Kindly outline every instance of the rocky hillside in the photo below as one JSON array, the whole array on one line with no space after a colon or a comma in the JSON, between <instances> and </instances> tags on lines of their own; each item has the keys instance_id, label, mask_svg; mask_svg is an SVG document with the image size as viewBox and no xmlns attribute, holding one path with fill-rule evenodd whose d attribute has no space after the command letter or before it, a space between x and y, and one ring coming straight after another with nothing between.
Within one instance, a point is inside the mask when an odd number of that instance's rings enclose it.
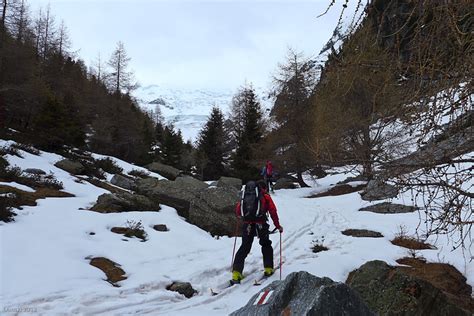
<instances>
[{"instance_id":1,"label":"rocky hillside","mask_svg":"<svg viewBox=\"0 0 474 316\"><path fill-rule=\"evenodd\" d=\"M209 184L183 175L176 169L156 163L141 169L118 159L85 152L72 151L66 156L60 156L9 141L2 141L2 151L7 167L1 176L2 201L9 212L9 222L0 222L0 232L3 238L2 252L7 260L2 263L2 310L9 310L21 305L40 313L156 313L168 315L205 315L239 314L258 309L253 303L262 300L262 310L273 316L275 311L286 313L307 310L334 312L344 310L360 313L384 315L395 299L397 309L409 315L423 313L442 315L444 310L466 316L472 308L471 287L474 283L472 267L464 258L460 249L451 252L448 238L423 238L418 229L419 216L415 208L410 207L410 195L379 183L367 183L354 178L342 168L326 170L328 175L316 181L305 175L305 179L312 187L302 189L287 179L280 182L280 187L294 188L277 190L273 197L285 230L282 235L272 234L276 267L282 259L283 267L261 286L252 285L261 274L261 255L257 245L247 259L244 273L247 277L240 286L225 288L230 276L229 267L234 239L227 237L235 232L233 209L241 183L239 179L225 178ZM372 293L390 293L383 297ZM316 291L319 295L308 297Z\"/></svg>"}]
</instances>

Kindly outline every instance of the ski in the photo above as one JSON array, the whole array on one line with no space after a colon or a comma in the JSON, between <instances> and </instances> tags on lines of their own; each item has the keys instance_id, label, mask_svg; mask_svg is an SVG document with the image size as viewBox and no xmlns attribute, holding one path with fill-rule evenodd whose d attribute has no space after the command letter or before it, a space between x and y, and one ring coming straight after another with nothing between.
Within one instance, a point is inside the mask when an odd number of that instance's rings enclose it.
<instances>
[{"instance_id":1,"label":"ski","mask_svg":"<svg viewBox=\"0 0 474 316\"><path fill-rule=\"evenodd\" d=\"M241 283L234 283L230 280L223 285L217 287L218 292L215 292L211 287L210 289L211 295L214 296L219 294L223 291L234 286L234 285L238 285Z\"/></svg>"},{"instance_id":2,"label":"ski","mask_svg":"<svg viewBox=\"0 0 474 316\"><path fill-rule=\"evenodd\" d=\"M278 270L279 272L280 267L278 266L274 269L274 273L273 274L268 276L264 275L259 278L254 280L254 286L258 286L260 285L266 280L272 277ZM284 263L283 261L282 264Z\"/></svg>"},{"instance_id":3,"label":"ski","mask_svg":"<svg viewBox=\"0 0 474 316\"><path fill-rule=\"evenodd\" d=\"M264 281L270 277L271 276L265 276L261 277L259 279L255 279L254 282L253 286L254 285L255 286L260 286Z\"/></svg>"}]
</instances>

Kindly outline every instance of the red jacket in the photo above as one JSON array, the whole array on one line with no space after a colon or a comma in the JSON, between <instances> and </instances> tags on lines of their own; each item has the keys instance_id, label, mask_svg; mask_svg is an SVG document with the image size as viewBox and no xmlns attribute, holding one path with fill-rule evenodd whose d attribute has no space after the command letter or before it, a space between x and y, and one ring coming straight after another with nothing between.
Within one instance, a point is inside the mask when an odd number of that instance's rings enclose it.
<instances>
[{"instance_id":1,"label":"red jacket","mask_svg":"<svg viewBox=\"0 0 474 316\"><path fill-rule=\"evenodd\" d=\"M273 166L271 162L267 162L266 167L266 174L271 177L273 172Z\"/></svg>"},{"instance_id":2,"label":"red jacket","mask_svg":"<svg viewBox=\"0 0 474 316\"><path fill-rule=\"evenodd\" d=\"M271 197L268 193L264 192L263 191L263 195L261 198L261 206L264 211L265 209L265 212L269 212L273 222L276 228L279 228L280 226L279 220L276 207ZM241 217L241 205L240 201L239 201L236 206L235 211L237 217ZM244 223L263 223L266 221L264 220L260 221L254 221L250 222L248 221L244 221Z\"/></svg>"}]
</instances>

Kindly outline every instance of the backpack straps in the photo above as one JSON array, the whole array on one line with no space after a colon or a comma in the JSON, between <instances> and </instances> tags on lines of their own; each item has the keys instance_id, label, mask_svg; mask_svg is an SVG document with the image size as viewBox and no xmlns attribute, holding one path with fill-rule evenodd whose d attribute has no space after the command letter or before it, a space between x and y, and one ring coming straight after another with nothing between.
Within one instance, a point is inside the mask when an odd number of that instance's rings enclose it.
<instances>
[{"instance_id":1,"label":"backpack straps","mask_svg":"<svg viewBox=\"0 0 474 316\"><path fill-rule=\"evenodd\" d=\"M246 185L244 185L242 189L242 191L240 203L240 214L242 218L244 215L243 207L244 201L245 192L246 188Z\"/></svg>"}]
</instances>

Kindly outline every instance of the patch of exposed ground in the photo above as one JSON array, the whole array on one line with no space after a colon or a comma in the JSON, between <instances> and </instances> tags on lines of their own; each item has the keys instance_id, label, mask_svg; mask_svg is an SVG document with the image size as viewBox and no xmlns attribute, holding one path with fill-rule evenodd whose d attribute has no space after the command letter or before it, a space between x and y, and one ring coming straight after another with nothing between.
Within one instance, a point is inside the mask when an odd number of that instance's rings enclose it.
<instances>
[{"instance_id":1,"label":"patch of exposed ground","mask_svg":"<svg viewBox=\"0 0 474 316\"><path fill-rule=\"evenodd\" d=\"M425 280L444 292L448 296L450 300L454 302L459 306L474 313L474 300L471 296L472 291L472 287L466 283L466 279L454 266L444 263L428 263L424 260L405 257L407 258L398 259L397 263L408 266L410 267L396 267L402 270L407 274L415 276Z\"/></svg>"},{"instance_id":2,"label":"patch of exposed ground","mask_svg":"<svg viewBox=\"0 0 474 316\"><path fill-rule=\"evenodd\" d=\"M437 249L436 248L436 247L430 244L426 243L425 242L412 237L406 236L398 236L391 241L392 244L402 247L414 250Z\"/></svg>"},{"instance_id":3,"label":"patch of exposed ground","mask_svg":"<svg viewBox=\"0 0 474 316\"><path fill-rule=\"evenodd\" d=\"M8 195L8 202L9 206L17 208L21 208L23 206L37 206L37 200L51 197L74 197L74 195L67 192L61 191L56 189L45 187L38 188L35 192L28 192L15 188L5 185L0 185L0 194Z\"/></svg>"},{"instance_id":4,"label":"patch of exposed ground","mask_svg":"<svg viewBox=\"0 0 474 316\"><path fill-rule=\"evenodd\" d=\"M358 237L378 238L384 237L380 232L372 231L373 230L359 229L348 229L341 232L341 233L347 236Z\"/></svg>"},{"instance_id":5,"label":"patch of exposed ground","mask_svg":"<svg viewBox=\"0 0 474 316\"><path fill-rule=\"evenodd\" d=\"M336 196L353 193L353 192L357 192L365 188L366 186L365 184L354 186L352 186L347 184L343 184L341 185L337 185L333 187L327 191L308 196L308 198L315 198L331 196Z\"/></svg>"},{"instance_id":6,"label":"patch of exposed ground","mask_svg":"<svg viewBox=\"0 0 474 316\"><path fill-rule=\"evenodd\" d=\"M102 257L96 257L91 259L90 264L91 265L101 270L105 273L107 277L107 281L116 287L120 287L117 282L127 279L126 274L124 270L120 268L120 265L106 258Z\"/></svg>"}]
</instances>

